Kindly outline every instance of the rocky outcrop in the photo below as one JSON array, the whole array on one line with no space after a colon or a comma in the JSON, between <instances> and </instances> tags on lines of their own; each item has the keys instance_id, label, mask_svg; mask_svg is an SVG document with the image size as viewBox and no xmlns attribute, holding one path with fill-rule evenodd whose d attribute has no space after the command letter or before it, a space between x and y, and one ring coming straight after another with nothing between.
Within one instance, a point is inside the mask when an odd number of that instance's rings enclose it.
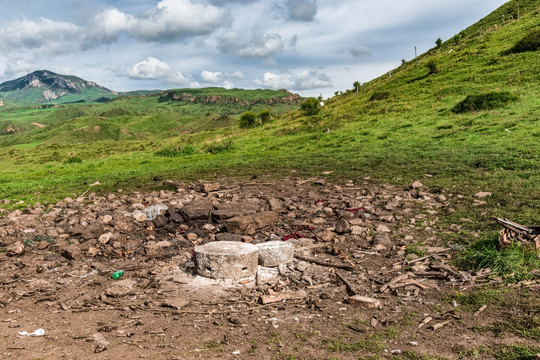
<instances>
[{"instance_id":1,"label":"rocky outcrop","mask_svg":"<svg viewBox=\"0 0 540 360\"><path fill-rule=\"evenodd\" d=\"M277 96L269 98L258 98L250 100L232 96L216 95L196 95L189 93L185 93L170 91L165 96L170 100L180 102L196 103L222 105L233 105L233 104L247 107L255 105L264 105L287 104L300 104L302 97L296 94L286 93L290 94L286 96Z\"/></svg>"}]
</instances>

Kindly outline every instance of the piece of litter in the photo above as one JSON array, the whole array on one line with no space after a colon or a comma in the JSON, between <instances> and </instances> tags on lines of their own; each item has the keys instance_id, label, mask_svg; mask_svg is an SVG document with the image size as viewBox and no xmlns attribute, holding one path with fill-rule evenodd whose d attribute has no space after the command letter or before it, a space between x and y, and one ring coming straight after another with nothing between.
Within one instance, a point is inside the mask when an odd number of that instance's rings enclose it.
<instances>
[{"instance_id":1,"label":"piece of litter","mask_svg":"<svg viewBox=\"0 0 540 360\"><path fill-rule=\"evenodd\" d=\"M417 342L410 342L408 343L412 346L417 346L420 344Z\"/></svg>"},{"instance_id":2,"label":"piece of litter","mask_svg":"<svg viewBox=\"0 0 540 360\"><path fill-rule=\"evenodd\" d=\"M392 349L391 354L401 354L401 350L393 350Z\"/></svg>"},{"instance_id":3,"label":"piece of litter","mask_svg":"<svg viewBox=\"0 0 540 360\"><path fill-rule=\"evenodd\" d=\"M240 355L241 352L239 351L235 351L231 354L236 355Z\"/></svg>"},{"instance_id":4,"label":"piece of litter","mask_svg":"<svg viewBox=\"0 0 540 360\"><path fill-rule=\"evenodd\" d=\"M45 334L45 330L40 328L31 333L25 332L27 331L19 332L17 333L21 336L32 336L37 337L44 336Z\"/></svg>"}]
</instances>

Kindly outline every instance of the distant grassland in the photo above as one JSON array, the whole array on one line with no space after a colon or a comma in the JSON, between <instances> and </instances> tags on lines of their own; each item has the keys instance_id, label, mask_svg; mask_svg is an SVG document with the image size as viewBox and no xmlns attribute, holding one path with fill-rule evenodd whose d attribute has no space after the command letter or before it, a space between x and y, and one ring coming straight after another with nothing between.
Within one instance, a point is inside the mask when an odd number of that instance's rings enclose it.
<instances>
[{"instance_id":1,"label":"distant grassland","mask_svg":"<svg viewBox=\"0 0 540 360\"><path fill-rule=\"evenodd\" d=\"M160 189L165 178L186 181L201 179L266 177L270 178L324 176L334 181L371 179L405 186L417 178L433 190L462 195L472 204L472 195L479 190L493 192L484 211L471 207L460 209L449 219L472 218L478 231L491 227L481 219L493 214L527 224L538 223L540 199L540 57L537 52L502 55L539 23L538 2L523 2L520 21L510 20L502 27L500 12L513 11L512 2L453 39L392 71L392 76L383 76L361 87L358 96L353 90L328 100L319 114L307 117L297 110L284 107L271 111L278 113L291 112L275 117L270 123L249 130L237 128L236 118L244 109L216 107L156 100L156 96L121 98L106 104L72 107L35 113L30 109L12 113L0 112L0 125L5 118L27 130L29 121L49 124L45 129L34 128L16 135L0 136L0 198L24 200L25 204L53 202L65 196L79 195L88 189L89 184L99 181L101 185L91 190L105 192L120 189ZM517 99L494 109L455 114L451 109L468 96L493 92L509 92ZM437 72L430 75L426 65L431 60L436 60ZM80 163L67 161L73 157L81 159ZM105 116L109 110L116 116Z\"/></svg>"}]
</instances>

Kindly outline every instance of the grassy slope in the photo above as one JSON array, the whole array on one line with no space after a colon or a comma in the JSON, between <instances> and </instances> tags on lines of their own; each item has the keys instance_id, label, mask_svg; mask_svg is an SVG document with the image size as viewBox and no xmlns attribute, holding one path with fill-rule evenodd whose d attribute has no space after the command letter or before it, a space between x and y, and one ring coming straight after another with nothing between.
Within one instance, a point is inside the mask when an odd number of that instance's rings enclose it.
<instances>
[{"instance_id":1,"label":"grassy slope","mask_svg":"<svg viewBox=\"0 0 540 360\"><path fill-rule=\"evenodd\" d=\"M478 217L473 227L480 230L492 225L482 221L489 214L509 217L523 223L539 222L540 176L538 119L540 114L540 65L538 53L500 55L538 23L540 18L537 10L530 12L535 1L522 2L522 16L519 22L508 20L505 27L500 26L500 13L509 13L512 2L474 26L464 31L460 43L452 40L393 71L391 77L383 76L363 86L359 95L351 93L331 99L319 115L308 118L295 112L256 129L246 130L230 127L171 137L159 136L154 129L166 131L174 121L194 121L181 119L181 106L152 105L152 114L148 114L148 98L118 100L93 110L101 113L114 106L124 107L139 114L136 129L146 129L156 135L149 138L125 135L108 136L93 143L84 142L97 134L84 134L82 143L73 146L73 136L61 137L84 123L91 127L103 126L95 116L55 125L59 141L51 142L37 136L30 136L18 145L0 148L3 166L0 175L0 189L3 197L45 202L70 194L79 194L87 189L87 184L99 181L103 184L99 190L106 191L118 188L158 187L161 182L153 182L154 177L188 180L218 176L250 177L254 175L287 176L292 173L302 176L319 175L325 171L332 171L334 179L361 179L370 175L374 180L402 184L418 179L435 189L446 189L453 193L463 194L472 201L472 194L480 190L494 192L486 214L459 208L450 222L464 216ZM519 95L519 101L501 109L457 115L451 112L451 108L468 95L501 90ZM180 148L188 145L195 147L195 154L175 157L157 156L156 152L167 147ZM108 123L113 134L118 134L126 119L119 117ZM439 62L439 73L428 76L426 64L431 58ZM370 101L374 92L389 92L389 99ZM69 156L81 157L81 164L63 164Z\"/></svg>"}]
</instances>

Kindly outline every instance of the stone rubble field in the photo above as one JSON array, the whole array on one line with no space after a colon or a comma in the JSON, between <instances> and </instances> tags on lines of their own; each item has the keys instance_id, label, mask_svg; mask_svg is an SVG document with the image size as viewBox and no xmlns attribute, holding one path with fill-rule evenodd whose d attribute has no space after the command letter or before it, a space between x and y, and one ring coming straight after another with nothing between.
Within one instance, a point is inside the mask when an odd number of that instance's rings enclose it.
<instances>
[{"instance_id":1,"label":"stone rubble field","mask_svg":"<svg viewBox=\"0 0 540 360\"><path fill-rule=\"evenodd\" d=\"M538 309L538 280L507 286L489 277L489 270L471 274L453 267L452 260L460 245L443 242L443 234L460 233L462 226L441 221L460 207L464 197L446 190L438 194L428 193L418 180L406 188L372 184L368 179L337 185L316 179L260 183L253 182L184 184L168 182L172 189L148 194L118 192L101 197L93 193L77 198L67 198L53 206L41 206L8 212L0 220L0 344L3 357L17 359L115 359L123 357L161 359L352 359L376 357L416 359L412 354L425 354L439 358L452 358L471 349L526 341L511 335L496 337L491 333L473 331L473 327L511 318L517 312ZM486 287L501 286L519 303L527 304L515 309L485 306L465 311L453 296ZM44 329L43 336L22 336L18 332ZM115 280L110 275L123 269L123 275ZM483 206L482 196L478 196L477 205Z\"/></svg>"}]
</instances>

